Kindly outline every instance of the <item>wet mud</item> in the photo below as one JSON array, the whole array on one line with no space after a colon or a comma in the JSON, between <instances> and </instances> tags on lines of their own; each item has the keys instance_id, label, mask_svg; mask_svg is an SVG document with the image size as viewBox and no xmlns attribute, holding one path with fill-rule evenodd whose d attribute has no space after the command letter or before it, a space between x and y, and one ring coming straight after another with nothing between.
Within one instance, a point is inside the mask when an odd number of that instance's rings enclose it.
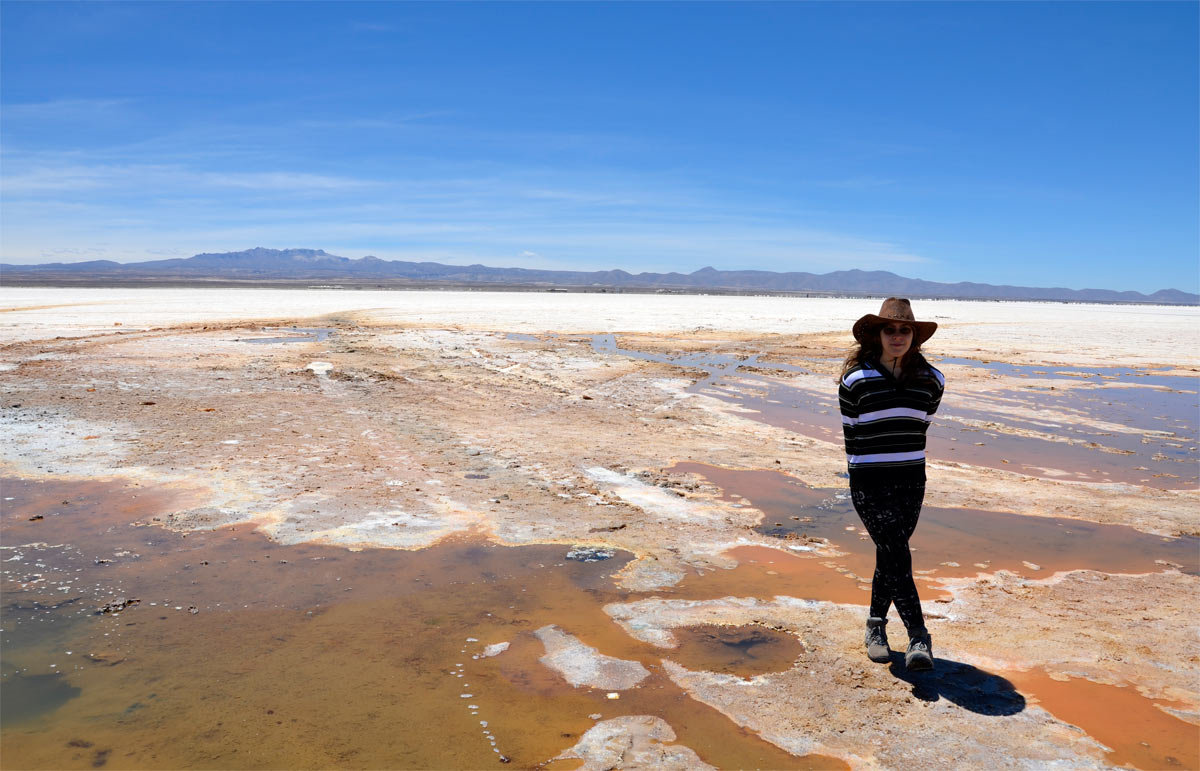
<instances>
[{"instance_id":1,"label":"wet mud","mask_svg":"<svg viewBox=\"0 0 1200 771\"><path fill-rule=\"evenodd\" d=\"M768 673L786 671L794 665L802 650L802 646L795 636L759 625L729 626L704 625L673 630L677 645L670 654L670 659L688 669L730 674L745 678Z\"/></svg>"}]
</instances>

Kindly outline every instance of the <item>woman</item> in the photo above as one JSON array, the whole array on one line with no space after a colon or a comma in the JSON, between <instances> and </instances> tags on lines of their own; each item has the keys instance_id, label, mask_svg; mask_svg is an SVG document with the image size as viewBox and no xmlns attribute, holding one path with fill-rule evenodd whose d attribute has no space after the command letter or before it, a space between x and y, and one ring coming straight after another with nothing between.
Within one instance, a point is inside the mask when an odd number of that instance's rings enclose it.
<instances>
[{"instance_id":1,"label":"woman","mask_svg":"<svg viewBox=\"0 0 1200 771\"><path fill-rule=\"evenodd\" d=\"M908 299L890 298L884 301L879 314L866 314L854 324L853 333L858 345L846 357L839 388L839 396L853 505L876 546L876 562L865 642L869 658L879 663L891 660L886 633L887 613L893 602L910 638L904 662L911 671L933 669L932 651L912 573L911 557L908 542L916 527L924 495L926 428L939 405L944 386L944 376L927 362L919 348L937 330L936 322L916 321Z\"/></svg>"}]
</instances>

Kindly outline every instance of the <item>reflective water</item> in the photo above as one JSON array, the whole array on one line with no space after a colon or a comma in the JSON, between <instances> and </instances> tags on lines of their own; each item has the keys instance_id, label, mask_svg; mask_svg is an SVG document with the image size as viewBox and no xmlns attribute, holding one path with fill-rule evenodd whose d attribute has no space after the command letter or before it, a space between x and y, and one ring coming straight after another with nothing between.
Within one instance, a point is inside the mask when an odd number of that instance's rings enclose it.
<instances>
[{"instance_id":1,"label":"reflective water","mask_svg":"<svg viewBox=\"0 0 1200 771\"><path fill-rule=\"evenodd\" d=\"M1060 719L1077 726L1111 750L1107 759L1114 766L1148 769L1200 769L1200 729L1159 708L1184 705L1143 697L1133 685L1118 686L1101 684L1081 679L1055 680L1039 669L1027 672L1008 673L1008 677L1023 690L1035 694L1039 704Z\"/></svg>"},{"instance_id":2,"label":"reflective water","mask_svg":"<svg viewBox=\"0 0 1200 771\"><path fill-rule=\"evenodd\" d=\"M285 336L250 338L238 338L238 342L261 344L272 344L314 342L325 342L336 330L329 328L297 328L293 327L280 330L292 334ZM262 331L276 331L266 329Z\"/></svg>"},{"instance_id":3,"label":"reflective water","mask_svg":"<svg viewBox=\"0 0 1200 771\"><path fill-rule=\"evenodd\" d=\"M1151 373L1125 367L1069 367L1058 365L1021 365L992 361L958 357L932 357L931 360L935 365L950 364L983 369L1001 376L1044 379L1081 379L1093 382L1114 381L1131 384L1156 385L1172 388L1178 387L1180 376Z\"/></svg>"}]
</instances>

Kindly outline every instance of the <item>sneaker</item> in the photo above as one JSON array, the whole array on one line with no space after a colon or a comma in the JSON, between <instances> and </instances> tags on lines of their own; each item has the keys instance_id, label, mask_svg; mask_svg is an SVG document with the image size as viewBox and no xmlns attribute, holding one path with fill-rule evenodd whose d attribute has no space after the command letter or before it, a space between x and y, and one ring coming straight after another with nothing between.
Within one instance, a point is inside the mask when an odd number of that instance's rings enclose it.
<instances>
[{"instance_id":1,"label":"sneaker","mask_svg":"<svg viewBox=\"0 0 1200 771\"><path fill-rule=\"evenodd\" d=\"M934 669L934 662L932 654L931 639L928 634L922 634L911 638L907 650L905 658L906 668L912 671L929 671Z\"/></svg>"},{"instance_id":2,"label":"sneaker","mask_svg":"<svg viewBox=\"0 0 1200 771\"><path fill-rule=\"evenodd\" d=\"M885 629L887 622L887 618L868 617L865 642L869 659L879 663L885 663L890 661L891 651L889 647Z\"/></svg>"}]
</instances>

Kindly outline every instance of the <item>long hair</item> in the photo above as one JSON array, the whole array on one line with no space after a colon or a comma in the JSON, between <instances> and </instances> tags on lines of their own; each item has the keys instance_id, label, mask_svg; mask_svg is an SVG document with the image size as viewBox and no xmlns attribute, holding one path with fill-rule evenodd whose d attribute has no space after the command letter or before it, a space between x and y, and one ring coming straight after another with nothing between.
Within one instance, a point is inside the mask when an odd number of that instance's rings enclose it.
<instances>
[{"instance_id":1,"label":"long hair","mask_svg":"<svg viewBox=\"0 0 1200 771\"><path fill-rule=\"evenodd\" d=\"M864 343L856 340L856 344L848 353L843 363L839 381L853 368L869 360L873 360L882 364L882 345L878 333L878 328L873 328L867 338L868 342ZM913 343L902 358L900 364L902 370L899 382L906 385L923 376L931 368L923 354L914 334Z\"/></svg>"}]
</instances>

